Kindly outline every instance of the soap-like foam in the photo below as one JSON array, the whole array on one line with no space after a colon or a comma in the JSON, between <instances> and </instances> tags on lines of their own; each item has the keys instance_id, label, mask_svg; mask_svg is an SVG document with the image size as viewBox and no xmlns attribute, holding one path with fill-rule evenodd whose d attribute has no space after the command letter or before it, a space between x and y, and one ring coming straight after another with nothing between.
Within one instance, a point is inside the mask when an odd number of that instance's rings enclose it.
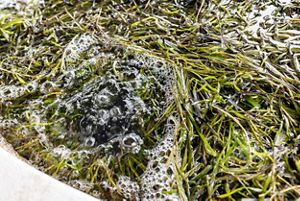
<instances>
[{"instance_id":1,"label":"soap-like foam","mask_svg":"<svg viewBox=\"0 0 300 201\"><path fill-rule=\"evenodd\" d=\"M175 176L176 170L176 166L179 161L175 160L177 154L173 149L175 145L174 137L175 137L176 130L173 124L169 121L165 127L165 135L163 139L152 149L146 151L149 161L145 171L141 177L141 193L142 201L153 200L157 200L162 201L171 200L173 201L180 200L179 196L175 193L169 193L175 188L176 190Z\"/></svg>"},{"instance_id":2,"label":"soap-like foam","mask_svg":"<svg viewBox=\"0 0 300 201\"><path fill-rule=\"evenodd\" d=\"M117 187L112 187L106 182L103 183L106 189L112 192L117 192L119 187L122 197L128 200L147 201L151 200L166 201L179 201L181 200L177 193L173 192L174 188L176 191L176 181L175 177L176 171L176 165L180 165L180 159L176 149L174 149L175 144L176 128L173 121L177 118L170 118L165 125L164 131L165 135L163 139L157 143L157 145L151 149L145 151L146 154L149 161L146 168L144 172L141 176L139 182L132 181L129 177L125 176L118 176Z\"/></svg>"},{"instance_id":3,"label":"soap-like foam","mask_svg":"<svg viewBox=\"0 0 300 201\"><path fill-rule=\"evenodd\" d=\"M139 196L140 188L137 182L133 182L129 177L125 176L120 176L118 179L117 185L120 189L123 196L126 200L134 200L138 201L139 200Z\"/></svg>"}]
</instances>

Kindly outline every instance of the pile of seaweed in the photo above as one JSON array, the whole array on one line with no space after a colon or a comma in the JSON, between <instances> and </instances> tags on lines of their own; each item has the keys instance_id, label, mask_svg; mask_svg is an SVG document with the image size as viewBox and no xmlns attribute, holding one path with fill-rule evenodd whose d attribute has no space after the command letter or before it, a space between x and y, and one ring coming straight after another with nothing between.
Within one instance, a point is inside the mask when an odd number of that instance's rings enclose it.
<instances>
[{"instance_id":1,"label":"pile of seaweed","mask_svg":"<svg viewBox=\"0 0 300 201\"><path fill-rule=\"evenodd\" d=\"M99 198L111 200L204 200L253 198L277 200L290 200L300 197L300 159L299 141L300 103L299 58L300 54L299 1L266 0L262 1L206 0L147 0L80 1L74 0L51 0L30 2L4 8L0 12L0 132L19 154L41 170L72 186Z\"/></svg>"}]
</instances>

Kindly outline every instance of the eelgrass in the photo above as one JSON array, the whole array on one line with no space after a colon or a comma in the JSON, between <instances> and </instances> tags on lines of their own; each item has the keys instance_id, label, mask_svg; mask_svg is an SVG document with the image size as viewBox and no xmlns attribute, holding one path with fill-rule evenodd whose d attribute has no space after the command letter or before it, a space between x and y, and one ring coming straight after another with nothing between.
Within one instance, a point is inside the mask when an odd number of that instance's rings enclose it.
<instances>
[{"instance_id":1,"label":"eelgrass","mask_svg":"<svg viewBox=\"0 0 300 201\"><path fill-rule=\"evenodd\" d=\"M120 175L126 175L137 181L145 169L147 162L142 151L138 155L130 154L117 158L110 156L100 156L97 151L85 153L76 151L79 145L76 141L67 142L67 147L75 151L67 157L53 156L43 143L47 143L30 132L38 122L28 114L24 113L23 108L28 107L26 99L39 100L45 104L51 104L56 97L66 95L68 91L55 90L45 95L40 94L34 90L34 83L40 84L62 74L66 67L64 61L64 49L73 38L80 34L88 32L99 37L105 32L115 41L138 52L142 52L166 59L175 69L177 82L175 103L171 105L161 121L175 111L179 117L181 126L176 132L177 139L176 148L181 152L181 163L177 168L177 192L184 200L238 200L242 198L252 198L278 200L294 200L300 196L299 123L300 119L299 46L300 31L296 4L283 5L276 1L246 1L242 2L230 1L147 1L143 2L135 1L122 2L118 1L103 1L99 2L81 1L62 1L52 0L46 2L45 7L36 10L36 15L20 16L16 13L0 19L0 85L28 86L28 90L21 96L1 101L0 105L2 118L16 118L27 123L13 128L10 135L3 126L6 137L19 153L39 168L63 181L75 186L77 181L87 180L87 187L76 186L89 193L104 198L121 199L122 195L107 195L98 183L107 180L111 186L116 185L116 178ZM273 12L260 23L260 29L255 29L255 19L250 19L252 15L261 13L271 6L276 6ZM149 130L144 132L150 137L158 126L150 123ZM87 73L98 75L100 69L92 66ZM57 135L52 129L51 143L61 144L59 140L55 141ZM50 120L43 125L49 129L55 123ZM156 139L146 141L152 146Z\"/></svg>"}]
</instances>

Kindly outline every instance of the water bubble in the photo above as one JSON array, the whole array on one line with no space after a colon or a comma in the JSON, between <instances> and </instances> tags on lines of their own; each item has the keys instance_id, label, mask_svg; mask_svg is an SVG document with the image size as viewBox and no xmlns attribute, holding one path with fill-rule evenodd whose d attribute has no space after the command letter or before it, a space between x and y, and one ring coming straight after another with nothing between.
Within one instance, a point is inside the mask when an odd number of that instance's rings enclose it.
<instances>
[{"instance_id":1,"label":"water bubble","mask_svg":"<svg viewBox=\"0 0 300 201\"><path fill-rule=\"evenodd\" d=\"M95 140L96 142L95 138L91 137L89 137L85 139L85 144L88 146L94 146L95 144Z\"/></svg>"},{"instance_id":2,"label":"water bubble","mask_svg":"<svg viewBox=\"0 0 300 201\"><path fill-rule=\"evenodd\" d=\"M143 141L140 136L134 133L129 133L131 134L128 134L124 137L123 138L121 142L121 149L126 152L129 153L138 153L140 150L141 146L143 143Z\"/></svg>"},{"instance_id":3,"label":"water bubble","mask_svg":"<svg viewBox=\"0 0 300 201\"><path fill-rule=\"evenodd\" d=\"M47 94L52 92L55 88L56 87L57 87L56 83L50 81L46 81L42 83L40 87L40 92L43 94Z\"/></svg>"}]
</instances>

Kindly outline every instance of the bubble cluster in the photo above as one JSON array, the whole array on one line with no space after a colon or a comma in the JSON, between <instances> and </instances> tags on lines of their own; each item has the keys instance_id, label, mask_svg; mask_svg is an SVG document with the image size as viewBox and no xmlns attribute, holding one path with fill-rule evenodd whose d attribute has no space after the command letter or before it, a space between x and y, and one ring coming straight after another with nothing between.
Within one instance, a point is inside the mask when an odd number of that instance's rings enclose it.
<instances>
[{"instance_id":1,"label":"bubble cluster","mask_svg":"<svg viewBox=\"0 0 300 201\"><path fill-rule=\"evenodd\" d=\"M18 98L27 94L29 94L35 92L38 88L38 83L34 81L22 86L10 85L8 85L0 86L0 101L4 101L12 99Z\"/></svg>"},{"instance_id":2,"label":"bubble cluster","mask_svg":"<svg viewBox=\"0 0 300 201\"><path fill-rule=\"evenodd\" d=\"M4 85L6 86L1 86L0 89L0 100L5 100L19 97L23 95L26 91L24 87L20 86L8 85Z\"/></svg>"},{"instance_id":3,"label":"bubble cluster","mask_svg":"<svg viewBox=\"0 0 300 201\"><path fill-rule=\"evenodd\" d=\"M136 201L140 200L139 198L139 194L140 188L138 184L138 183L131 181L131 179L129 177L125 176L120 176L118 179L117 185L120 189L123 196L126 200L136 200Z\"/></svg>"},{"instance_id":4,"label":"bubble cluster","mask_svg":"<svg viewBox=\"0 0 300 201\"><path fill-rule=\"evenodd\" d=\"M112 53L107 41L102 41L95 37L89 34L82 34L84 35L74 37L72 41L66 46L64 53L64 61L63 65L64 70L62 74L56 79L56 83L62 90L66 90L75 88L85 83L94 76L96 71L100 70L114 59L115 55Z\"/></svg>"},{"instance_id":5,"label":"bubble cluster","mask_svg":"<svg viewBox=\"0 0 300 201\"><path fill-rule=\"evenodd\" d=\"M66 58L70 65L68 70L64 75L58 78L58 86L73 88L76 85L78 77L77 72L89 63L97 66L100 62L101 75L95 79L91 80L70 96L63 99L59 106L59 114L64 114L68 122L69 129L75 131L86 146L94 146L103 147L107 152L112 150L123 153L131 153L136 154L140 151L143 144L143 132L145 124L145 119L149 119L153 121L162 115L166 108L173 100L174 75L172 69L166 61L160 58L144 54L137 54L123 48L117 47L113 44L107 45L107 41L97 41L96 38L85 35L79 37L75 40L66 48L66 52L71 52ZM130 178L125 176L119 176L117 185L121 189L121 193L124 198L128 200L173 200L179 200L178 195L170 193L175 187L174 183L175 163L169 160L173 157L172 149L174 145L174 125L168 121L164 127L164 132L161 133L163 140L159 141L155 147L150 150L145 151L148 158L149 162L145 171L141 176L141 180L138 184L130 180ZM80 55L93 55L79 64L75 68L70 67L80 60ZM83 44L79 49L77 46ZM67 119L70 117L76 117L72 119ZM114 191L110 186L110 191Z\"/></svg>"},{"instance_id":6,"label":"bubble cluster","mask_svg":"<svg viewBox=\"0 0 300 201\"><path fill-rule=\"evenodd\" d=\"M121 197L127 200L164 200L177 200L176 195L163 193L173 189L173 184L175 167L173 163L168 162L174 142L174 129L170 123L160 125L159 129L166 128L161 132L154 132L153 140L161 139L153 149L146 150L147 160L140 150L145 151L144 141L149 140L144 137L150 128L149 124L155 123L164 114L166 109L174 99L173 89L175 81L172 67L164 59L143 53L137 53L131 49L108 40L98 38L89 34L77 35L64 49L61 73L55 72L50 79L41 83L35 82L22 86L0 87L0 99L8 100L12 97L21 97L30 93L38 94L42 98L26 101L26 106L23 113L23 118L27 125L31 125L30 130L44 148L48 149L54 160L65 160L67 165L61 168L61 172L67 171L70 165L83 163L89 161L93 154L105 155L111 158L126 154L141 154L143 163L149 162L145 171L138 182L132 181L126 176L118 175L117 186L121 189L115 189L107 184L107 188L117 194L121 191ZM78 171L72 171L69 175L69 184L82 190L92 190L79 180L74 179L80 176Z\"/></svg>"},{"instance_id":7,"label":"bubble cluster","mask_svg":"<svg viewBox=\"0 0 300 201\"><path fill-rule=\"evenodd\" d=\"M82 58L84 57L83 53L89 50L93 45L97 44L97 42L96 38L89 34L82 34L82 35L74 37L72 41L69 43L65 49L65 61L67 64L71 64L76 62Z\"/></svg>"},{"instance_id":8,"label":"bubble cluster","mask_svg":"<svg viewBox=\"0 0 300 201\"><path fill-rule=\"evenodd\" d=\"M82 92L77 94L65 102L72 107L64 107L68 115L78 111L80 116L76 120L76 126L79 132L82 137L92 137L96 139L97 144L102 144L117 136L124 135L131 133L136 133L139 131L136 129L141 123L138 118L139 113L147 111L143 102L140 98L134 97L132 88L126 88L126 85L113 79L101 79L84 88Z\"/></svg>"},{"instance_id":9,"label":"bubble cluster","mask_svg":"<svg viewBox=\"0 0 300 201\"><path fill-rule=\"evenodd\" d=\"M11 8L18 10L20 10L21 7L25 5L31 4L36 5L42 5L44 4L44 0L1 0L0 5L0 9L4 9Z\"/></svg>"},{"instance_id":10,"label":"bubble cluster","mask_svg":"<svg viewBox=\"0 0 300 201\"><path fill-rule=\"evenodd\" d=\"M118 46L99 40L95 37L84 34L75 38L66 48L65 52L68 53L65 59L69 62L77 62L81 54L90 56L79 64L77 68L71 68L65 73L57 79L58 86L63 87L73 87L78 81L78 71L82 71L83 67L87 66L87 62L93 65L99 65L100 61L102 75L84 85L81 89L76 91L73 95L64 99L59 107L60 113L64 114L66 118L74 116L77 117L69 120L69 128L75 129L83 142L87 145L91 146L105 144L111 141L118 144L118 147L126 153L128 152L137 153L140 149L143 142L141 133L143 129L146 118L154 119L161 115L165 109L172 100L173 76L173 72L170 66L162 59L147 55L141 54L135 54Z\"/></svg>"},{"instance_id":11,"label":"bubble cluster","mask_svg":"<svg viewBox=\"0 0 300 201\"><path fill-rule=\"evenodd\" d=\"M145 171L141 177L141 185L140 183L142 196L142 201L151 200L159 200L163 201L172 200L180 200L179 196L175 193L170 193L174 187L176 187L174 182L175 178L176 162L179 162L175 158L175 156L172 150L174 146L174 139L175 127L171 124L167 124L165 130L166 134L163 140L158 143L153 149L147 151L148 156L149 160L147 167Z\"/></svg>"},{"instance_id":12,"label":"bubble cluster","mask_svg":"<svg viewBox=\"0 0 300 201\"><path fill-rule=\"evenodd\" d=\"M91 183L87 181L83 180L72 180L68 182L69 185L75 188L80 189L85 192L89 192L93 187ZM101 201L100 199L99 201Z\"/></svg>"},{"instance_id":13,"label":"bubble cluster","mask_svg":"<svg viewBox=\"0 0 300 201\"><path fill-rule=\"evenodd\" d=\"M0 10L5 12L1 12L0 14L0 18L3 16L8 16L8 15L16 13L21 16L30 15L31 17L34 13L35 9L45 4L44 0L1 0L0 3ZM5 10L9 10L8 14L7 12L6 14Z\"/></svg>"}]
</instances>

